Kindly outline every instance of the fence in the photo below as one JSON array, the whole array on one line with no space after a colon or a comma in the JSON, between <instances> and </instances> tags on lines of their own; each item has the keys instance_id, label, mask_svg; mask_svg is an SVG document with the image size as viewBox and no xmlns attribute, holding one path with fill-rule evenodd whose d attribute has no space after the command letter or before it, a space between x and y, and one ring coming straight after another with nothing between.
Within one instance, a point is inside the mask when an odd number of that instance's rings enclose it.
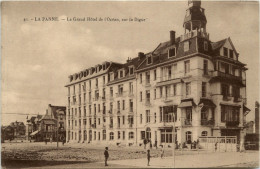
<instances>
[{"instance_id":1,"label":"fence","mask_svg":"<svg viewBox=\"0 0 260 169\"><path fill-rule=\"evenodd\" d=\"M217 137L199 137L199 146L203 149L214 151L227 152L233 152L237 151L237 137L235 136L221 136Z\"/></svg>"}]
</instances>

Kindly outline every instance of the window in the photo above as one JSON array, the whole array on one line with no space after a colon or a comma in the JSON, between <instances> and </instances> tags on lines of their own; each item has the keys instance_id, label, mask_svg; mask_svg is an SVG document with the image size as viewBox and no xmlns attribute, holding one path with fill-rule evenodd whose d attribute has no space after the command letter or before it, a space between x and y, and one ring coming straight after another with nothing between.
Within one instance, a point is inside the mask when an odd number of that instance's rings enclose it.
<instances>
[{"instance_id":1,"label":"window","mask_svg":"<svg viewBox=\"0 0 260 169\"><path fill-rule=\"evenodd\" d=\"M209 132L205 131L202 131L201 136L207 136L207 133Z\"/></svg>"},{"instance_id":2,"label":"window","mask_svg":"<svg viewBox=\"0 0 260 169\"><path fill-rule=\"evenodd\" d=\"M130 112L133 112L133 100L131 98L129 101Z\"/></svg>"},{"instance_id":3,"label":"window","mask_svg":"<svg viewBox=\"0 0 260 169\"><path fill-rule=\"evenodd\" d=\"M206 88L207 90L206 86L206 82L202 82L202 97L206 97L206 93L207 91Z\"/></svg>"},{"instance_id":4,"label":"window","mask_svg":"<svg viewBox=\"0 0 260 169\"><path fill-rule=\"evenodd\" d=\"M125 110L125 100L123 100L122 103L122 110Z\"/></svg>"},{"instance_id":5,"label":"window","mask_svg":"<svg viewBox=\"0 0 260 169\"><path fill-rule=\"evenodd\" d=\"M140 114L140 124L142 124L142 114Z\"/></svg>"},{"instance_id":6,"label":"window","mask_svg":"<svg viewBox=\"0 0 260 169\"><path fill-rule=\"evenodd\" d=\"M129 75L133 75L134 73L134 68L133 67L129 67Z\"/></svg>"},{"instance_id":7,"label":"window","mask_svg":"<svg viewBox=\"0 0 260 169\"><path fill-rule=\"evenodd\" d=\"M129 93L133 94L133 82L130 82L129 85Z\"/></svg>"},{"instance_id":8,"label":"window","mask_svg":"<svg viewBox=\"0 0 260 169\"><path fill-rule=\"evenodd\" d=\"M232 86L232 94L234 98L235 99L236 99L240 97L240 87L236 86Z\"/></svg>"},{"instance_id":9,"label":"window","mask_svg":"<svg viewBox=\"0 0 260 169\"><path fill-rule=\"evenodd\" d=\"M184 62L185 66L185 74L190 72L190 61L189 60Z\"/></svg>"},{"instance_id":10,"label":"window","mask_svg":"<svg viewBox=\"0 0 260 169\"><path fill-rule=\"evenodd\" d=\"M113 87L110 87L110 97L113 97Z\"/></svg>"},{"instance_id":11,"label":"window","mask_svg":"<svg viewBox=\"0 0 260 169\"><path fill-rule=\"evenodd\" d=\"M191 83L189 82L190 83L186 83L186 96L187 96L191 94Z\"/></svg>"},{"instance_id":12,"label":"window","mask_svg":"<svg viewBox=\"0 0 260 169\"><path fill-rule=\"evenodd\" d=\"M142 92L140 92L140 102L142 102Z\"/></svg>"},{"instance_id":13,"label":"window","mask_svg":"<svg viewBox=\"0 0 260 169\"><path fill-rule=\"evenodd\" d=\"M154 73L154 80L158 79L157 78L157 72L155 68Z\"/></svg>"},{"instance_id":14,"label":"window","mask_svg":"<svg viewBox=\"0 0 260 169\"><path fill-rule=\"evenodd\" d=\"M224 56L228 56L228 49L224 47L223 48L224 52Z\"/></svg>"},{"instance_id":15,"label":"window","mask_svg":"<svg viewBox=\"0 0 260 169\"><path fill-rule=\"evenodd\" d=\"M141 139L145 139L145 131L141 131L140 135L141 133Z\"/></svg>"},{"instance_id":16,"label":"window","mask_svg":"<svg viewBox=\"0 0 260 169\"><path fill-rule=\"evenodd\" d=\"M239 122L239 117L240 107L230 106L221 105L221 122Z\"/></svg>"},{"instance_id":17,"label":"window","mask_svg":"<svg viewBox=\"0 0 260 169\"><path fill-rule=\"evenodd\" d=\"M148 56L147 59L147 64L151 64L152 62L152 56Z\"/></svg>"},{"instance_id":18,"label":"window","mask_svg":"<svg viewBox=\"0 0 260 169\"><path fill-rule=\"evenodd\" d=\"M122 116L122 123L124 126L125 122L125 116Z\"/></svg>"},{"instance_id":19,"label":"window","mask_svg":"<svg viewBox=\"0 0 260 169\"><path fill-rule=\"evenodd\" d=\"M168 80L172 79L172 66L168 66L167 68L168 70Z\"/></svg>"},{"instance_id":20,"label":"window","mask_svg":"<svg viewBox=\"0 0 260 169\"><path fill-rule=\"evenodd\" d=\"M120 134L121 134L119 130L118 132L118 139L120 139Z\"/></svg>"},{"instance_id":21,"label":"window","mask_svg":"<svg viewBox=\"0 0 260 169\"><path fill-rule=\"evenodd\" d=\"M165 86L165 96L166 98L170 96L170 86Z\"/></svg>"},{"instance_id":22,"label":"window","mask_svg":"<svg viewBox=\"0 0 260 169\"><path fill-rule=\"evenodd\" d=\"M94 131L94 140L96 140L96 131Z\"/></svg>"},{"instance_id":23,"label":"window","mask_svg":"<svg viewBox=\"0 0 260 169\"><path fill-rule=\"evenodd\" d=\"M193 108L189 107L187 108L186 109L186 117L185 124L187 125L191 125L192 121L192 109Z\"/></svg>"},{"instance_id":24,"label":"window","mask_svg":"<svg viewBox=\"0 0 260 169\"><path fill-rule=\"evenodd\" d=\"M103 140L106 140L106 130L103 130Z\"/></svg>"},{"instance_id":25,"label":"window","mask_svg":"<svg viewBox=\"0 0 260 169\"><path fill-rule=\"evenodd\" d=\"M150 71L149 71L147 72L146 73L146 84L150 84Z\"/></svg>"},{"instance_id":26,"label":"window","mask_svg":"<svg viewBox=\"0 0 260 169\"><path fill-rule=\"evenodd\" d=\"M98 104L98 112L100 112L100 104Z\"/></svg>"},{"instance_id":27,"label":"window","mask_svg":"<svg viewBox=\"0 0 260 169\"><path fill-rule=\"evenodd\" d=\"M229 85L225 84L221 84L221 94L223 95L223 99L227 99L227 98L229 95Z\"/></svg>"},{"instance_id":28,"label":"window","mask_svg":"<svg viewBox=\"0 0 260 169\"><path fill-rule=\"evenodd\" d=\"M164 143L172 143L173 141L173 133L172 129L165 129L161 130L161 142ZM175 131L175 141L176 139L177 131L176 133Z\"/></svg>"},{"instance_id":29,"label":"window","mask_svg":"<svg viewBox=\"0 0 260 169\"><path fill-rule=\"evenodd\" d=\"M119 73L120 78L124 77L124 70L120 70Z\"/></svg>"},{"instance_id":30,"label":"window","mask_svg":"<svg viewBox=\"0 0 260 169\"><path fill-rule=\"evenodd\" d=\"M150 110L146 110L146 123L150 123Z\"/></svg>"},{"instance_id":31,"label":"window","mask_svg":"<svg viewBox=\"0 0 260 169\"><path fill-rule=\"evenodd\" d=\"M150 90L147 90L146 93L146 102L149 103L150 103Z\"/></svg>"},{"instance_id":32,"label":"window","mask_svg":"<svg viewBox=\"0 0 260 169\"><path fill-rule=\"evenodd\" d=\"M174 89L173 93L175 97L177 94L177 85L175 84L173 86L173 91Z\"/></svg>"},{"instance_id":33,"label":"window","mask_svg":"<svg viewBox=\"0 0 260 169\"><path fill-rule=\"evenodd\" d=\"M189 51L190 47L190 43L191 42L187 41L185 42L184 43L184 52Z\"/></svg>"},{"instance_id":34,"label":"window","mask_svg":"<svg viewBox=\"0 0 260 169\"><path fill-rule=\"evenodd\" d=\"M208 60L204 60L203 63L203 71L204 75L208 75Z\"/></svg>"},{"instance_id":35,"label":"window","mask_svg":"<svg viewBox=\"0 0 260 169\"><path fill-rule=\"evenodd\" d=\"M164 106L163 109L164 114L163 121L166 122L173 122L175 121L176 123L177 117L177 106L173 106L174 105L170 106Z\"/></svg>"},{"instance_id":36,"label":"window","mask_svg":"<svg viewBox=\"0 0 260 169\"><path fill-rule=\"evenodd\" d=\"M156 113L154 113L154 123L156 123Z\"/></svg>"},{"instance_id":37,"label":"window","mask_svg":"<svg viewBox=\"0 0 260 169\"><path fill-rule=\"evenodd\" d=\"M118 94L121 95L123 94L123 84L119 85L118 86Z\"/></svg>"},{"instance_id":38,"label":"window","mask_svg":"<svg viewBox=\"0 0 260 169\"><path fill-rule=\"evenodd\" d=\"M187 131L186 134L186 138L187 144L191 144L192 140L192 132L191 131Z\"/></svg>"},{"instance_id":39,"label":"window","mask_svg":"<svg viewBox=\"0 0 260 169\"><path fill-rule=\"evenodd\" d=\"M98 87L98 78L96 78L96 87Z\"/></svg>"},{"instance_id":40,"label":"window","mask_svg":"<svg viewBox=\"0 0 260 169\"><path fill-rule=\"evenodd\" d=\"M125 140L125 131L123 131L123 140Z\"/></svg>"},{"instance_id":41,"label":"window","mask_svg":"<svg viewBox=\"0 0 260 169\"><path fill-rule=\"evenodd\" d=\"M112 72L110 72L109 76L110 74L109 78L110 76L110 81L113 81L114 79L114 73Z\"/></svg>"},{"instance_id":42,"label":"window","mask_svg":"<svg viewBox=\"0 0 260 169\"><path fill-rule=\"evenodd\" d=\"M134 137L134 133L133 132L129 132L129 139L133 139Z\"/></svg>"},{"instance_id":43,"label":"window","mask_svg":"<svg viewBox=\"0 0 260 169\"><path fill-rule=\"evenodd\" d=\"M230 58L234 59L233 58L233 50L231 49L229 49L229 52Z\"/></svg>"},{"instance_id":44,"label":"window","mask_svg":"<svg viewBox=\"0 0 260 169\"><path fill-rule=\"evenodd\" d=\"M101 121L99 117L98 120L98 125L100 125Z\"/></svg>"},{"instance_id":45,"label":"window","mask_svg":"<svg viewBox=\"0 0 260 169\"><path fill-rule=\"evenodd\" d=\"M117 109L120 110L120 101L117 101Z\"/></svg>"},{"instance_id":46,"label":"window","mask_svg":"<svg viewBox=\"0 0 260 169\"><path fill-rule=\"evenodd\" d=\"M110 113L114 112L113 111L113 102L111 102L110 105Z\"/></svg>"},{"instance_id":47,"label":"window","mask_svg":"<svg viewBox=\"0 0 260 169\"><path fill-rule=\"evenodd\" d=\"M154 89L154 99L156 99L156 89Z\"/></svg>"},{"instance_id":48,"label":"window","mask_svg":"<svg viewBox=\"0 0 260 169\"><path fill-rule=\"evenodd\" d=\"M110 132L110 140L114 140L114 133L112 132Z\"/></svg>"},{"instance_id":49,"label":"window","mask_svg":"<svg viewBox=\"0 0 260 169\"><path fill-rule=\"evenodd\" d=\"M168 54L169 59L170 58L176 56L176 48L171 48L173 49L169 49Z\"/></svg>"},{"instance_id":50,"label":"window","mask_svg":"<svg viewBox=\"0 0 260 169\"><path fill-rule=\"evenodd\" d=\"M206 41L204 41L204 50L207 51L208 51L208 42Z\"/></svg>"},{"instance_id":51,"label":"window","mask_svg":"<svg viewBox=\"0 0 260 169\"><path fill-rule=\"evenodd\" d=\"M160 87L160 98L161 98L163 94L162 87Z\"/></svg>"},{"instance_id":52,"label":"window","mask_svg":"<svg viewBox=\"0 0 260 169\"><path fill-rule=\"evenodd\" d=\"M142 74L140 72L140 83L142 83Z\"/></svg>"}]
</instances>

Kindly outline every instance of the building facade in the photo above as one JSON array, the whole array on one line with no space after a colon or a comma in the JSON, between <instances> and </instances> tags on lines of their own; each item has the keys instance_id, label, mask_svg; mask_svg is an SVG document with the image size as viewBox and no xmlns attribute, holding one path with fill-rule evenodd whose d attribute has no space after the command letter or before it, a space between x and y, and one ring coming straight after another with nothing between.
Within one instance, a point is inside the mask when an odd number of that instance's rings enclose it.
<instances>
[{"instance_id":1,"label":"building facade","mask_svg":"<svg viewBox=\"0 0 260 169\"><path fill-rule=\"evenodd\" d=\"M128 59L124 64L112 62L105 62L69 76L69 81L65 86L68 90L67 120L66 141L72 143L95 143L137 145L141 145L145 138L161 145L184 142L188 144L196 140L201 136L237 136L238 143L244 136L244 122L246 114L250 111L246 106L246 65L239 61L239 54L236 50L230 38L224 39L216 42L212 42L206 29L207 23L206 17L200 1L189 1L184 20L184 34L179 37L175 37L175 31L170 31L170 37L168 41L159 44L157 48L146 54L139 52L137 57Z\"/></svg>"}]
</instances>

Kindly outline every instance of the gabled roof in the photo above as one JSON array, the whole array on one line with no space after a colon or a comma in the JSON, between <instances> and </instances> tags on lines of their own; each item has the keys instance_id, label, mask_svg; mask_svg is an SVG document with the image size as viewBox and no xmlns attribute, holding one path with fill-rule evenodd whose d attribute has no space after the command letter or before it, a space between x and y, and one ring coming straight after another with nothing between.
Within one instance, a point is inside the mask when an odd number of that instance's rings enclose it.
<instances>
[{"instance_id":1,"label":"gabled roof","mask_svg":"<svg viewBox=\"0 0 260 169\"><path fill-rule=\"evenodd\" d=\"M213 42L211 43L212 47L213 50L217 50L221 48L225 43L227 39L228 38L215 42Z\"/></svg>"}]
</instances>

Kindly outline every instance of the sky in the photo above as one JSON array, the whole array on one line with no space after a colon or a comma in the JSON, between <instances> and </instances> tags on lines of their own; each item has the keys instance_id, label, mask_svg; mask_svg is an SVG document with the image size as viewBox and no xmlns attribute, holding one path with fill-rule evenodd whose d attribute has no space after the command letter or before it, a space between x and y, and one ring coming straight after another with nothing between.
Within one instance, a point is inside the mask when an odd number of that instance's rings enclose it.
<instances>
[{"instance_id":1,"label":"sky","mask_svg":"<svg viewBox=\"0 0 260 169\"><path fill-rule=\"evenodd\" d=\"M67 91L65 86L68 81L68 76L105 61L112 61L124 63L128 57L132 58L137 56L139 52L149 52L153 50L162 42L168 41L170 37L169 33L170 29L176 31L176 37L181 35L185 32L182 26L188 3L184 1L180 2L172 1L150 2L46 2L2 2L2 43L1 64L2 77L1 120L3 125L7 125L13 121L26 121L27 115L45 114L48 104L66 106L67 100ZM207 31L210 35L210 40L214 42L230 37L236 49L240 54L239 60L247 65L247 86L248 106L251 110L246 120L254 120L254 102L259 99L259 2L249 2L241 1L225 2L203 1L202 3L207 19ZM104 21L67 21L67 17L71 18L75 17L80 18L85 17L119 19L137 18L146 20L142 22L135 21L130 22ZM35 17L57 17L66 19L58 21L35 21Z\"/></svg>"}]
</instances>

